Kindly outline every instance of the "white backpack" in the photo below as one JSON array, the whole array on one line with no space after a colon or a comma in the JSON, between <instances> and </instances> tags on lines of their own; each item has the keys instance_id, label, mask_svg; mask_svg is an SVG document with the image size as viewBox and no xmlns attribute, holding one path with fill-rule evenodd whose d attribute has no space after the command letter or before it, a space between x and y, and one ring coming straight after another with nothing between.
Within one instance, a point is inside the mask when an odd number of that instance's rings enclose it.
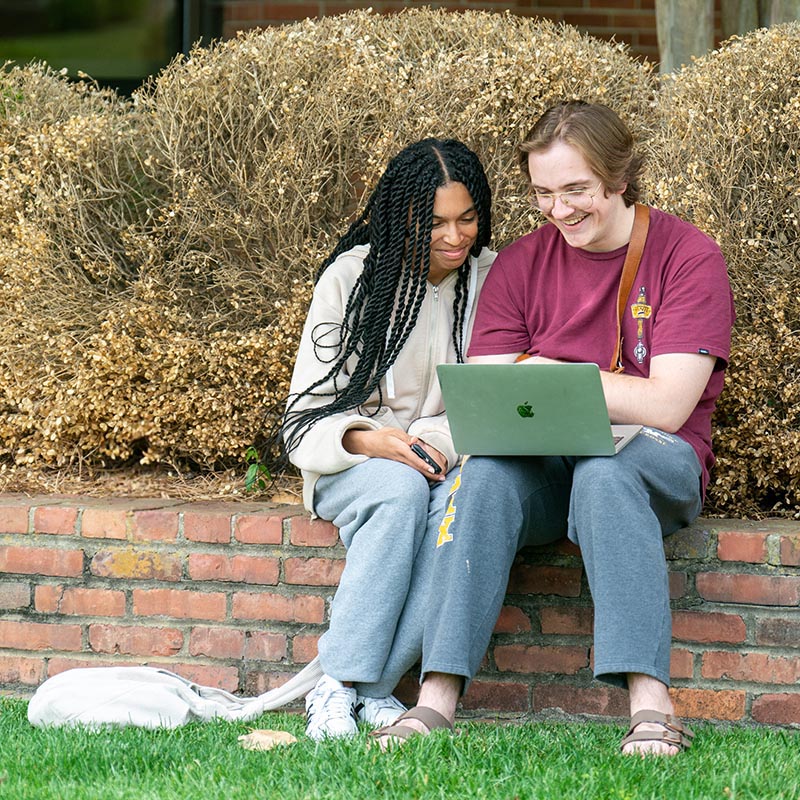
<instances>
[{"instance_id":1,"label":"white backpack","mask_svg":"<svg viewBox=\"0 0 800 800\"><path fill-rule=\"evenodd\" d=\"M174 728L193 721L205 721L218 718L231 721L252 719L267 711L279 708L309 692L323 674L317 657L283 685L254 698L242 698L220 689L198 685L169 671L151 667L104 667L71 669L47 679L36 691L28 705L28 719L33 726L128 725L149 728Z\"/></svg>"}]
</instances>

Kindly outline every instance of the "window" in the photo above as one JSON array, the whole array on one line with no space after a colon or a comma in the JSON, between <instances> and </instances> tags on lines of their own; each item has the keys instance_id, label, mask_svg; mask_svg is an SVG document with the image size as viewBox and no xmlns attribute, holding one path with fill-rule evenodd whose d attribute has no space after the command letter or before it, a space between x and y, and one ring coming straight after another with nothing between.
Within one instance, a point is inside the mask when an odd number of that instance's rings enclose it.
<instances>
[{"instance_id":1,"label":"window","mask_svg":"<svg viewBox=\"0 0 800 800\"><path fill-rule=\"evenodd\" d=\"M219 34L218 12L219 0L209 0L0 0L0 62L8 60L22 65L32 60L44 60L57 71L65 67L72 78L86 73L103 85L113 86L123 92L130 92L148 76L156 73L170 62L175 55L200 39L207 41Z\"/></svg>"}]
</instances>

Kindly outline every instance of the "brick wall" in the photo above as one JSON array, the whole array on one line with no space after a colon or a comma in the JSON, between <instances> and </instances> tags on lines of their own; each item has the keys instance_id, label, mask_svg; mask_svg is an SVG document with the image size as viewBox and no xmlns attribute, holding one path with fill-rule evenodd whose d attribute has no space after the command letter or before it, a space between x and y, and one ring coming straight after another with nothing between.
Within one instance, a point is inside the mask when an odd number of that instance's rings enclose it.
<instances>
[{"instance_id":1,"label":"brick wall","mask_svg":"<svg viewBox=\"0 0 800 800\"><path fill-rule=\"evenodd\" d=\"M507 9L520 16L535 16L574 26L583 32L601 39L623 42L629 45L632 55L644 57L655 63L659 60L656 26L655 0L518 0L514 2L498 2L474 0L461 0L457 2L401 2L397 0L377 0L369 3L290 0L283 2L267 2L263 0L220 0L223 7L223 39L235 36L236 31L316 17L339 14L358 8L370 7L378 13L392 13L409 6L424 6L459 11L468 9L500 12ZM715 0L716 42L720 41L720 0Z\"/></svg>"},{"instance_id":2,"label":"brick wall","mask_svg":"<svg viewBox=\"0 0 800 800\"><path fill-rule=\"evenodd\" d=\"M160 664L199 682L251 695L275 687L313 658L343 565L344 551L331 524L312 520L298 507L251 503L185 503L174 500L104 500L64 497L31 497L0 495L0 690L29 694L46 677L77 665ZM781 725L800 725L800 523L704 520L666 540L674 614L673 692L679 714L688 718ZM541 717L580 714L625 717L626 693L592 682L591 604L578 549L567 544L524 551L512 573L506 602L482 669L463 701L464 714L535 713ZM398 693L412 701L416 682L409 675Z\"/></svg>"}]
</instances>

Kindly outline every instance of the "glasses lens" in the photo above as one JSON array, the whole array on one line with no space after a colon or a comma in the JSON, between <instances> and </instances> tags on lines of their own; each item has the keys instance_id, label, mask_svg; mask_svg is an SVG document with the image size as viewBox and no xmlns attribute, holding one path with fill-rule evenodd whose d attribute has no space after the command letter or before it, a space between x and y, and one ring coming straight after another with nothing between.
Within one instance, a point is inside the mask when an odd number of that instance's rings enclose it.
<instances>
[{"instance_id":1,"label":"glasses lens","mask_svg":"<svg viewBox=\"0 0 800 800\"><path fill-rule=\"evenodd\" d=\"M576 190L552 194L532 194L532 205L544 213L550 213L554 207L556 198L560 200L563 204L577 210L586 211L591 207L596 193L599 189L600 185L594 191L584 190Z\"/></svg>"},{"instance_id":2,"label":"glasses lens","mask_svg":"<svg viewBox=\"0 0 800 800\"><path fill-rule=\"evenodd\" d=\"M585 191L576 191L562 194L562 200L571 207L580 210L588 210L592 203L593 199L593 195Z\"/></svg>"}]
</instances>

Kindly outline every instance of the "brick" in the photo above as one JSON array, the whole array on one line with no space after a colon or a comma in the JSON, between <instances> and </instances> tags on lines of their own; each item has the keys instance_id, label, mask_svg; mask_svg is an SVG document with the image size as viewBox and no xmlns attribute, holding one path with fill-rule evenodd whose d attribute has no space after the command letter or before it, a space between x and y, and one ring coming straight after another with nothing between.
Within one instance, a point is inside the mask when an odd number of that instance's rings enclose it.
<instances>
[{"instance_id":1,"label":"brick","mask_svg":"<svg viewBox=\"0 0 800 800\"><path fill-rule=\"evenodd\" d=\"M63 594L63 585L42 585L36 586L34 590L34 610L43 613L57 613Z\"/></svg>"},{"instance_id":2,"label":"brick","mask_svg":"<svg viewBox=\"0 0 800 800\"><path fill-rule=\"evenodd\" d=\"M241 659L244 651L245 639L245 631L223 628L194 627L191 632L189 639L189 651L192 656L207 656L211 658L232 659Z\"/></svg>"},{"instance_id":3,"label":"brick","mask_svg":"<svg viewBox=\"0 0 800 800\"><path fill-rule=\"evenodd\" d=\"M764 694L756 698L752 703L751 712L752 719L756 722L771 725L800 725L800 693L784 693L782 694Z\"/></svg>"},{"instance_id":4,"label":"brick","mask_svg":"<svg viewBox=\"0 0 800 800\"><path fill-rule=\"evenodd\" d=\"M69 669L107 667L120 666L120 662L114 659L103 659L91 656L87 658L74 657L52 656L47 659L47 677L51 677Z\"/></svg>"},{"instance_id":5,"label":"brick","mask_svg":"<svg viewBox=\"0 0 800 800\"><path fill-rule=\"evenodd\" d=\"M130 521L131 535L134 541L173 541L177 540L179 529L179 516L178 512L158 509L145 509L134 512Z\"/></svg>"},{"instance_id":6,"label":"brick","mask_svg":"<svg viewBox=\"0 0 800 800\"><path fill-rule=\"evenodd\" d=\"M180 557L174 554L130 548L116 550L102 550L97 552L92 559L90 567L91 573L98 577L131 580L159 580L176 582L181 580L182 572L182 565Z\"/></svg>"},{"instance_id":7,"label":"brick","mask_svg":"<svg viewBox=\"0 0 800 800\"><path fill-rule=\"evenodd\" d=\"M773 577L747 574L724 574L707 572L697 574L696 583L698 592L704 599L717 602L778 606L797 606L800 602L800 578L777 576Z\"/></svg>"},{"instance_id":8,"label":"brick","mask_svg":"<svg viewBox=\"0 0 800 800\"><path fill-rule=\"evenodd\" d=\"M200 619L220 621L226 618L226 594L218 592L203 592L179 589L135 589L133 593L133 614L144 616L163 616L175 619Z\"/></svg>"},{"instance_id":9,"label":"brick","mask_svg":"<svg viewBox=\"0 0 800 800\"><path fill-rule=\"evenodd\" d=\"M219 688L229 692L237 692L239 688L239 675L237 667L230 666L202 665L194 663L178 663L170 661L167 665L158 661L147 665L158 668L166 668L197 684Z\"/></svg>"},{"instance_id":10,"label":"brick","mask_svg":"<svg viewBox=\"0 0 800 800\"><path fill-rule=\"evenodd\" d=\"M182 649L184 639L182 631L172 628L110 625L106 624L94 624L89 626L89 644L92 651L100 653L142 656L174 656Z\"/></svg>"},{"instance_id":11,"label":"brick","mask_svg":"<svg viewBox=\"0 0 800 800\"><path fill-rule=\"evenodd\" d=\"M36 686L45 679L44 668L45 663L43 659L19 657L0 657L0 685L20 684L28 686Z\"/></svg>"},{"instance_id":12,"label":"brick","mask_svg":"<svg viewBox=\"0 0 800 800\"><path fill-rule=\"evenodd\" d=\"M579 546L568 539L565 538L552 545L555 552L565 555L573 556L579 558L581 557L581 551Z\"/></svg>"},{"instance_id":13,"label":"brick","mask_svg":"<svg viewBox=\"0 0 800 800\"><path fill-rule=\"evenodd\" d=\"M183 514L183 526L184 536L188 541L212 543L231 543L231 514L224 512L202 512L186 510Z\"/></svg>"},{"instance_id":14,"label":"brick","mask_svg":"<svg viewBox=\"0 0 800 800\"><path fill-rule=\"evenodd\" d=\"M494 633L503 633L514 634L531 631L531 623L529 617L522 609L514 606L504 606L501 610L494 628Z\"/></svg>"},{"instance_id":15,"label":"brick","mask_svg":"<svg viewBox=\"0 0 800 800\"><path fill-rule=\"evenodd\" d=\"M756 620L755 640L758 645L796 648L800 639L800 619L771 618Z\"/></svg>"},{"instance_id":16,"label":"brick","mask_svg":"<svg viewBox=\"0 0 800 800\"><path fill-rule=\"evenodd\" d=\"M275 558L237 555L232 557L216 554L195 553L190 555L188 561L188 575L193 580L210 580L274 585L278 583L280 570L279 559Z\"/></svg>"},{"instance_id":17,"label":"brick","mask_svg":"<svg viewBox=\"0 0 800 800\"><path fill-rule=\"evenodd\" d=\"M299 19L310 18L316 18L319 14L319 5L316 3L278 3L270 2L267 6L266 17L260 17L260 21L268 22L270 24L286 22L291 22Z\"/></svg>"},{"instance_id":18,"label":"brick","mask_svg":"<svg viewBox=\"0 0 800 800\"><path fill-rule=\"evenodd\" d=\"M0 620L0 647L11 649L29 651L52 650L80 651L81 647L81 626L75 625L4 621Z\"/></svg>"},{"instance_id":19,"label":"brick","mask_svg":"<svg viewBox=\"0 0 800 800\"><path fill-rule=\"evenodd\" d=\"M628 14L612 13L610 20L610 25L621 32L636 31L645 26L652 26L655 22L652 14L643 11L638 13L634 11Z\"/></svg>"},{"instance_id":20,"label":"brick","mask_svg":"<svg viewBox=\"0 0 800 800\"><path fill-rule=\"evenodd\" d=\"M673 639L682 641L739 643L745 641L746 635L746 625L741 616L733 614L693 611L675 610L672 616L672 631Z\"/></svg>"},{"instance_id":21,"label":"brick","mask_svg":"<svg viewBox=\"0 0 800 800\"><path fill-rule=\"evenodd\" d=\"M284 560L284 582L291 585L328 586L337 586L345 566L345 559L313 558L289 558Z\"/></svg>"},{"instance_id":22,"label":"brick","mask_svg":"<svg viewBox=\"0 0 800 800\"><path fill-rule=\"evenodd\" d=\"M84 554L82 550L71 550L52 548L22 547L9 546L0 548L0 572L39 575L58 577L78 577L82 575Z\"/></svg>"},{"instance_id":23,"label":"brick","mask_svg":"<svg viewBox=\"0 0 800 800\"><path fill-rule=\"evenodd\" d=\"M417 704L420 688L418 673L414 673L408 672L400 680L393 693L402 703L409 707Z\"/></svg>"},{"instance_id":24,"label":"brick","mask_svg":"<svg viewBox=\"0 0 800 800\"><path fill-rule=\"evenodd\" d=\"M571 646L544 646L509 645L494 647L494 658L499 670L505 672L510 671L520 673L547 673L574 674L589 665L588 648Z\"/></svg>"},{"instance_id":25,"label":"brick","mask_svg":"<svg viewBox=\"0 0 800 800\"><path fill-rule=\"evenodd\" d=\"M461 698L461 707L467 710L475 710L482 709L498 711L529 712L529 703L530 689L528 685L523 683L507 683L479 680L471 682L466 694Z\"/></svg>"},{"instance_id":26,"label":"brick","mask_svg":"<svg viewBox=\"0 0 800 800\"><path fill-rule=\"evenodd\" d=\"M541 632L545 634L591 635L593 631L593 623L594 613L592 607L582 607L572 606L568 607L558 606L547 606L539 609Z\"/></svg>"},{"instance_id":27,"label":"brick","mask_svg":"<svg viewBox=\"0 0 800 800\"><path fill-rule=\"evenodd\" d=\"M78 508L66 506L43 506L34 509L34 532L43 534L64 535L74 535L76 531L76 525L78 517Z\"/></svg>"},{"instance_id":28,"label":"brick","mask_svg":"<svg viewBox=\"0 0 800 800\"><path fill-rule=\"evenodd\" d=\"M768 532L745 532L735 531L731 532L721 531L718 535L717 556L720 561L732 561L750 563L765 563L767 559Z\"/></svg>"},{"instance_id":29,"label":"brick","mask_svg":"<svg viewBox=\"0 0 800 800\"><path fill-rule=\"evenodd\" d=\"M255 515L237 515L234 520L234 537L236 541L244 544L281 545L283 535L283 518L279 516Z\"/></svg>"},{"instance_id":30,"label":"brick","mask_svg":"<svg viewBox=\"0 0 800 800\"><path fill-rule=\"evenodd\" d=\"M605 685L597 685L587 688L558 684L534 685L533 692L533 711L538 712L548 709L558 709L567 714L586 714L616 717L628 717L629 709L627 692L623 689Z\"/></svg>"},{"instance_id":31,"label":"brick","mask_svg":"<svg viewBox=\"0 0 800 800\"><path fill-rule=\"evenodd\" d=\"M322 597L303 595L289 597L277 594L261 593L236 593L233 598L233 617L237 619L262 620L293 622L322 623L325 615L325 605Z\"/></svg>"},{"instance_id":32,"label":"brick","mask_svg":"<svg viewBox=\"0 0 800 800\"><path fill-rule=\"evenodd\" d=\"M686 718L731 721L743 719L745 712L746 693L742 691L727 690L719 691L705 689L671 688L670 693L677 716Z\"/></svg>"},{"instance_id":33,"label":"brick","mask_svg":"<svg viewBox=\"0 0 800 800\"><path fill-rule=\"evenodd\" d=\"M318 643L321 636L311 635L295 635L292 640L292 659L294 663L301 664L309 663L318 653Z\"/></svg>"},{"instance_id":34,"label":"brick","mask_svg":"<svg viewBox=\"0 0 800 800\"><path fill-rule=\"evenodd\" d=\"M791 566L800 566L800 534L795 534L791 535L785 535L780 537L780 557L782 565Z\"/></svg>"},{"instance_id":35,"label":"brick","mask_svg":"<svg viewBox=\"0 0 800 800\"><path fill-rule=\"evenodd\" d=\"M686 572L670 571L668 575L669 593L670 599L675 600L683 597L687 594L688 580Z\"/></svg>"},{"instance_id":36,"label":"brick","mask_svg":"<svg viewBox=\"0 0 800 800\"><path fill-rule=\"evenodd\" d=\"M0 584L0 610L12 610L26 608L31 604L31 586L27 583L15 583L4 583Z\"/></svg>"},{"instance_id":37,"label":"brick","mask_svg":"<svg viewBox=\"0 0 800 800\"><path fill-rule=\"evenodd\" d=\"M530 545L524 548L521 553L523 559L528 560L528 556L533 556L535 560L541 561L543 556L550 554L561 554L580 558L581 554L580 547L573 543L568 538L564 538L553 542L542 545Z\"/></svg>"},{"instance_id":38,"label":"brick","mask_svg":"<svg viewBox=\"0 0 800 800\"><path fill-rule=\"evenodd\" d=\"M247 672L244 677L242 691L246 696L256 696L270 690L284 685L290 678L294 677L294 673L284 670L266 671L259 669L260 670ZM295 702L298 706L302 706L302 698Z\"/></svg>"},{"instance_id":39,"label":"brick","mask_svg":"<svg viewBox=\"0 0 800 800\"><path fill-rule=\"evenodd\" d=\"M800 655L789 657L756 653L708 651L703 654L701 673L703 677L714 679L724 678L741 682L749 682L767 684L792 684L800 681Z\"/></svg>"},{"instance_id":40,"label":"brick","mask_svg":"<svg viewBox=\"0 0 800 800\"><path fill-rule=\"evenodd\" d=\"M670 676L674 679L688 679L693 677L694 673L694 654L690 651L673 647L670 654Z\"/></svg>"},{"instance_id":41,"label":"brick","mask_svg":"<svg viewBox=\"0 0 800 800\"><path fill-rule=\"evenodd\" d=\"M701 528L691 527L680 530L664 539L664 550L667 560L689 559L696 560L705 559L710 549L711 535L709 531Z\"/></svg>"},{"instance_id":42,"label":"brick","mask_svg":"<svg viewBox=\"0 0 800 800\"><path fill-rule=\"evenodd\" d=\"M129 513L128 509L112 508L85 508L81 520L81 536L88 538L115 539L122 540L127 539Z\"/></svg>"},{"instance_id":43,"label":"brick","mask_svg":"<svg viewBox=\"0 0 800 800\"><path fill-rule=\"evenodd\" d=\"M581 590L581 584L582 568L577 568L550 566L534 566L523 564L514 566L511 571L507 590L508 594L523 594L554 595L568 597L579 597Z\"/></svg>"},{"instance_id":44,"label":"brick","mask_svg":"<svg viewBox=\"0 0 800 800\"><path fill-rule=\"evenodd\" d=\"M268 661L273 662L282 661L288 658L288 638L283 634L264 632L249 632L245 644L245 659L250 660Z\"/></svg>"},{"instance_id":45,"label":"brick","mask_svg":"<svg viewBox=\"0 0 800 800\"><path fill-rule=\"evenodd\" d=\"M36 593L37 610L55 612L65 615L76 615L110 617L120 617L125 615L126 609L126 600L124 592L115 590L75 587L68 587L61 592L55 608L39 608L39 589L48 589L54 587L37 587ZM49 599L43 593L43 603Z\"/></svg>"},{"instance_id":46,"label":"brick","mask_svg":"<svg viewBox=\"0 0 800 800\"><path fill-rule=\"evenodd\" d=\"M290 543L297 546L334 547L339 541L338 531L333 524L325 520L313 519L307 516L301 516L290 519Z\"/></svg>"},{"instance_id":47,"label":"brick","mask_svg":"<svg viewBox=\"0 0 800 800\"><path fill-rule=\"evenodd\" d=\"M26 534L29 529L29 506L25 504L15 505L6 505L0 505L0 534Z\"/></svg>"}]
</instances>

